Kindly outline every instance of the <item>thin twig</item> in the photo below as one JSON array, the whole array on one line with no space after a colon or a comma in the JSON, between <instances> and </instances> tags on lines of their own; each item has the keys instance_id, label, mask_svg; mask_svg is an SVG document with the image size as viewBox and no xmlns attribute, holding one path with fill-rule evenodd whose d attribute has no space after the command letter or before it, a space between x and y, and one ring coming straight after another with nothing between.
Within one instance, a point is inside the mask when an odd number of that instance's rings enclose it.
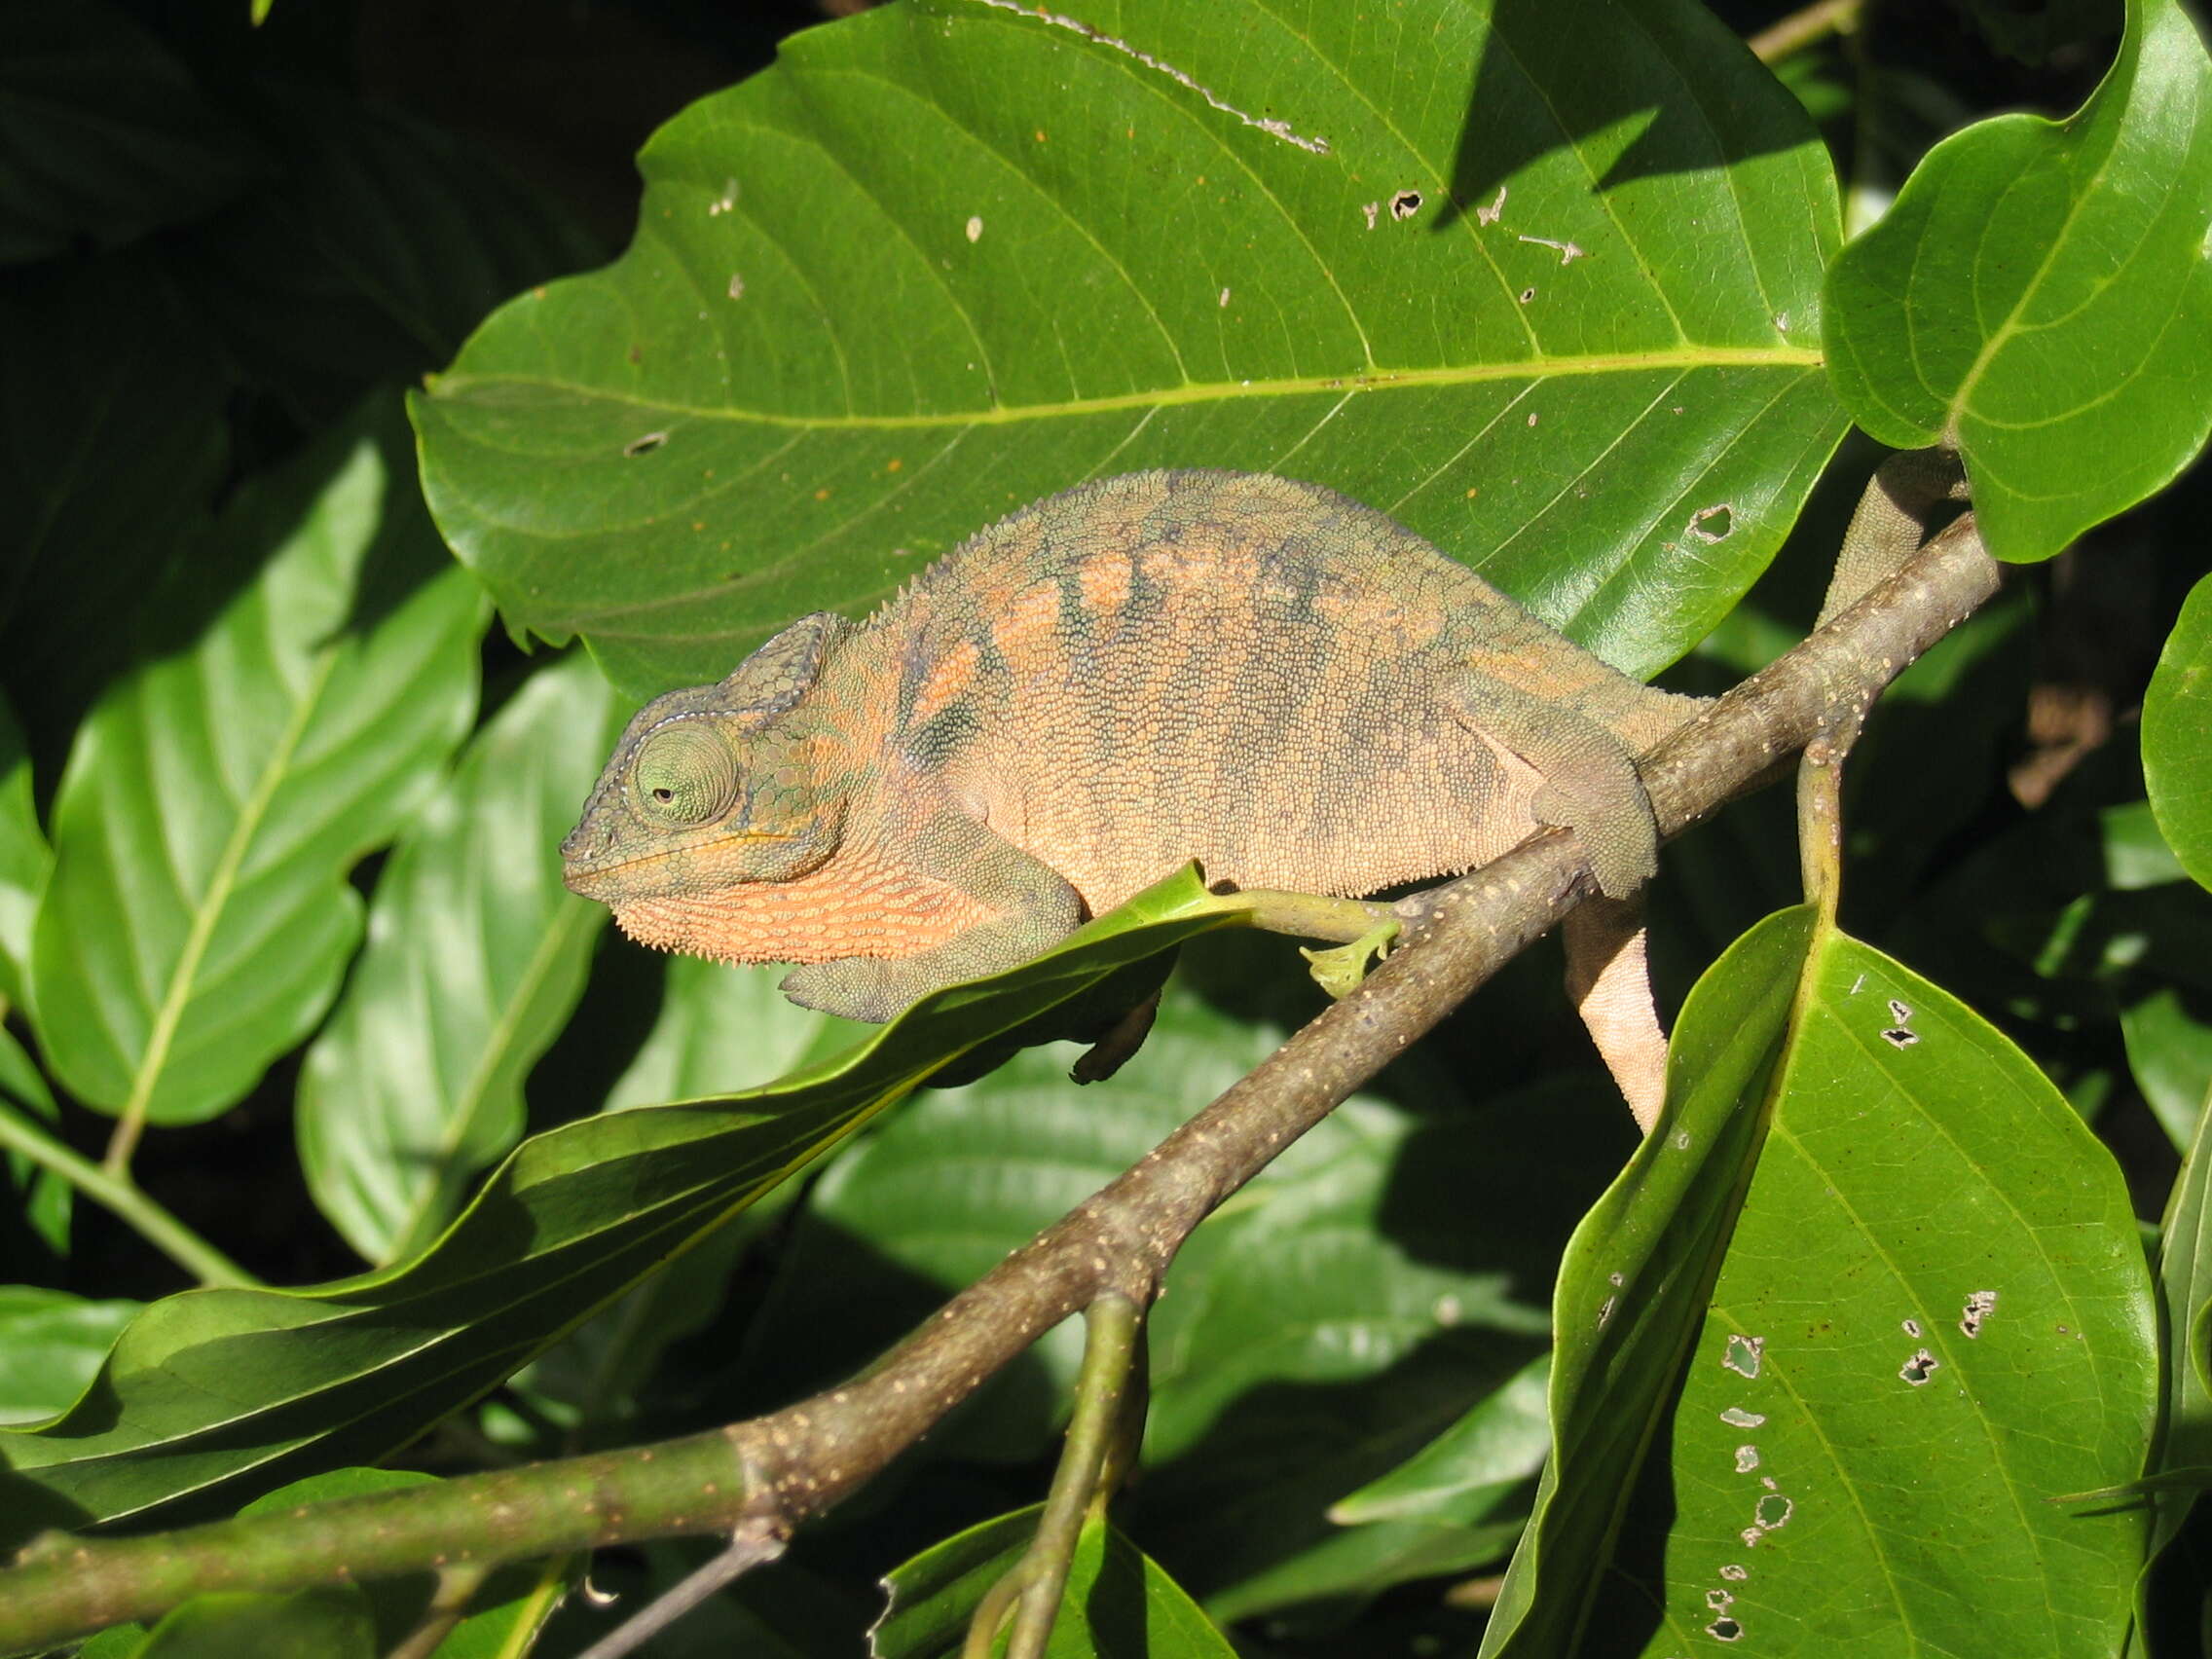
<instances>
[{"instance_id":1,"label":"thin twig","mask_svg":"<svg viewBox=\"0 0 2212 1659\"><path fill-rule=\"evenodd\" d=\"M1763 63L1774 64L1832 34L1852 32L1858 24L1864 0L1818 0L1813 4L1780 19L1748 38L1747 45Z\"/></svg>"},{"instance_id":2,"label":"thin twig","mask_svg":"<svg viewBox=\"0 0 2212 1659\"><path fill-rule=\"evenodd\" d=\"M741 1530L723 1550L582 1653L578 1659L622 1659L744 1573L780 1557L786 1546L782 1537Z\"/></svg>"}]
</instances>

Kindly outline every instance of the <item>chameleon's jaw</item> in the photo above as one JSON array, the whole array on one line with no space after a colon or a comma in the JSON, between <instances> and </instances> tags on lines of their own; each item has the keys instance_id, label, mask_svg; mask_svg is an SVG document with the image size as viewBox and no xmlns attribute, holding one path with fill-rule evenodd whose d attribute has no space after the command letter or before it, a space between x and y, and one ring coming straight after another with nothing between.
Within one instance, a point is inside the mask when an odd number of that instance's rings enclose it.
<instances>
[{"instance_id":1,"label":"chameleon's jaw","mask_svg":"<svg viewBox=\"0 0 2212 1659\"><path fill-rule=\"evenodd\" d=\"M618 856L578 856L564 842L563 881L571 891L620 911L624 906L643 900L664 898L725 882L763 879L743 869L744 848L788 844L801 838L793 834L751 831L721 834L708 840Z\"/></svg>"}]
</instances>

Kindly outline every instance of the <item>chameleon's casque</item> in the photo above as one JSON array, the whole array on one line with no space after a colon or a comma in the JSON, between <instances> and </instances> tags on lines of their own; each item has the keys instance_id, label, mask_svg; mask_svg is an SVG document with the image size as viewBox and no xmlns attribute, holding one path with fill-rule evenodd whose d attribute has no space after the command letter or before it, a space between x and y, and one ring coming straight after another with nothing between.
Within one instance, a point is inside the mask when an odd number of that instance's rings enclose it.
<instances>
[{"instance_id":1,"label":"chameleon's casque","mask_svg":"<svg viewBox=\"0 0 2212 1659\"><path fill-rule=\"evenodd\" d=\"M1027 507L972 537L861 624L821 612L793 623L719 682L656 698L630 722L563 852L571 888L608 903L626 932L647 944L724 959L802 964L783 983L794 1001L881 1021L931 988L1010 966L1195 857L1213 881L1344 896L1473 867L1552 823L1581 836L1604 892L1625 894L1654 868L1654 827L1631 757L1692 717L1700 705L1621 676L1382 514L1310 484L1219 471L1152 471L1095 482Z\"/></svg>"}]
</instances>

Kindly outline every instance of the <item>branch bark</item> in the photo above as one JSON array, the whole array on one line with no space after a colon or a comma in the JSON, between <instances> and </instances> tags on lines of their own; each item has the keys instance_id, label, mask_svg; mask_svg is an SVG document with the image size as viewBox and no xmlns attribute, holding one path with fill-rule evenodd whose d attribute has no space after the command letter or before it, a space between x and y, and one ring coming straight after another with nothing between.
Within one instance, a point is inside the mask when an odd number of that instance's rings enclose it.
<instances>
[{"instance_id":1,"label":"branch bark","mask_svg":"<svg viewBox=\"0 0 2212 1659\"><path fill-rule=\"evenodd\" d=\"M1573 838L1555 830L1408 904L1409 943L1134 1166L959 1295L871 1369L845 1385L762 1418L653 1446L566 1459L140 1538L108 1539L48 1534L0 1576L0 1649L35 1646L162 1611L203 1590L296 1588L470 1564L489 1565L660 1536L721 1533L748 1559L765 1559L799 1525L850 1494L1046 1331L1108 1294L1148 1307L1181 1243L1208 1213L1458 1004L1592 889L1587 866ZM1999 576L1967 515L1935 537L1896 574L1645 757L1641 767L1662 836L1671 836L1774 775L1778 763L1813 737L1840 701L1870 701L1900 670L1994 593Z\"/></svg>"}]
</instances>

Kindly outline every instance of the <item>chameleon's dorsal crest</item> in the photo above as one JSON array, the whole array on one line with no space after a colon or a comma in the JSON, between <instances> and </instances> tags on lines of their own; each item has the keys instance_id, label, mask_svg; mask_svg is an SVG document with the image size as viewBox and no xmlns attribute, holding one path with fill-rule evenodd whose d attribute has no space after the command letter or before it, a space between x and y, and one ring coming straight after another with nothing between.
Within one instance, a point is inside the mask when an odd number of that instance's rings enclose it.
<instances>
[{"instance_id":1,"label":"chameleon's dorsal crest","mask_svg":"<svg viewBox=\"0 0 2212 1659\"><path fill-rule=\"evenodd\" d=\"M830 645L851 628L844 617L823 610L800 618L758 647L721 682L728 714L756 729L788 711L816 683Z\"/></svg>"}]
</instances>

